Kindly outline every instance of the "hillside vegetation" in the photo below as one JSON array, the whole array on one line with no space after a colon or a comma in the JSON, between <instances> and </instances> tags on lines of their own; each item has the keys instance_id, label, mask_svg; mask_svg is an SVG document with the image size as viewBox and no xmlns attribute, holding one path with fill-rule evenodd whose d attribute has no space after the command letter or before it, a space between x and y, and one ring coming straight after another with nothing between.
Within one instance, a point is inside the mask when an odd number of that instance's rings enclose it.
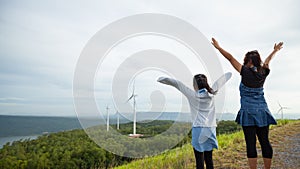
<instances>
[{"instance_id":1,"label":"hillside vegetation","mask_svg":"<svg viewBox=\"0 0 300 169\"><path fill-rule=\"evenodd\" d=\"M141 159L136 159L119 156L107 151L100 147L92 140L88 136L84 130L79 130L67 131L41 136L35 140L28 140L16 141L11 144L7 143L0 151L0 169L26 168L30 169L37 168L62 168L66 169L70 168L115 168L123 169L132 168L154 169L163 168L177 169L184 168L195 168L194 156L192 148L190 144L191 137L189 132L173 149L162 154ZM232 121L221 121L217 129L219 145L219 149L214 151L213 157L216 168L243 168L247 166L245 149L245 145L241 128ZM291 136L300 131L300 121L283 120L276 126L272 126L270 137L275 149L279 147L278 151L285 152L281 144L287 136ZM137 131L145 136L145 138L158 135L170 127L175 125L173 121L153 121L148 123L137 123ZM119 132L126 135L132 132L132 123L120 125L121 130ZM189 127L189 123L181 123L170 132L180 131ZM278 160L283 158L277 155L275 151L274 165L282 166L286 162ZM151 151L151 146L142 146L147 151ZM98 127L91 128L92 133ZM167 139L160 136L159 139ZM105 134L99 137L106 137ZM262 160L258 162L262 165ZM142 138L135 140L144 140Z\"/></svg>"},{"instance_id":2,"label":"hillside vegetation","mask_svg":"<svg viewBox=\"0 0 300 169\"><path fill-rule=\"evenodd\" d=\"M230 168L235 169L248 168L246 154L244 137L242 131L240 131L230 134L222 134L217 136L219 144L219 149L213 151L213 156L215 168ZM195 161L193 151L191 144L185 144L184 146L176 148L170 151L163 154L157 156L134 161L126 165L116 167L116 169L132 169L136 168L151 169L163 168L164 169L195 169ZM277 126L271 126L270 135L270 140L274 150L273 167L276 168L286 168L287 165L280 154L285 152L284 145L288 136L300 136L300 120L279 120ZM300 167L298 163L299 163L299 152L294 152L294 154L298 155L292 163L289 168L296 168ZM258 165L263 169L263 165L259 143L257 142L258 153L259 155ZM285 154L289 154L287 151ZM292 153L291 156L295 156Z\"/></svg>"},{"instance_id":3,"label":"hillside vegetation","mask_svg":"<svg viewBox=\"0 0 300 169\"><path fill-rule=\"evenodd\" d=\"M62 168L66 169L87 168L111 168L118 165L125 164L133 160L133 159L113 154L100 147L92 140L89 137L83 129L77 129L76 130L53 133L41 136L34 140L26 140L16 141L12 143L6 143L0 151L0 168L3 169L26 168L30 169L39 168ZM152 121L148 123L137 123L137 130L146 137L150 137L158 135L172 126L174 128L169 132L185 130L187 131L191 124L185 123L178 123L175 126L173 121ZM103 141L103 143L108 145L115 144L113 147L117 148L122 146L116 144L118 140L107 141L105 137L110 137L112 131L106 132L106 126L97 126L87 130L91 134L97 134L98 140ZM136 143L132 141L137 141L141 142L144 138L132 140L126 136L132 132L132 123L122 124L121 123L119 132L124 135L124 138L129 139L128 147L132 147ZM189 135L186 135L177 146L180 146L190 141ZM151 151L151 146L140 147L147 151ZM105 128L103 132L98 132L101 127ZM167 139L166 135L165 137L157 137L157 139ZM113 125L110 127L114 128L117 126ZM122 151L126 152L124 146Z\"/></svg>"}]
</instances>

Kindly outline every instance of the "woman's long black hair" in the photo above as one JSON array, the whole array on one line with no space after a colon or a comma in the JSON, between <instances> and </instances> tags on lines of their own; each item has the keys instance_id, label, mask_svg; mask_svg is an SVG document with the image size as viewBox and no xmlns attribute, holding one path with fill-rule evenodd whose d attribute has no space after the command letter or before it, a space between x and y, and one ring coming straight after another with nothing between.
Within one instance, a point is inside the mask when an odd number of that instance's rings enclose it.
<instances>
[{"instance_id":1,"label":"woman's long black hair","mask_svg":"<svg viewBox=\"0 0 300 169\"><path fill-rule=\"evenodd\" d=\"M260 55L257 50L252 51L248 52L247 52L245 57L244 60L244 65L245 65L251 60L253 65L256 67L257 71L257 72L261 72L262 65L262 61Z\"/></svg>"},{"instance_id":2,"label":"woman's long black hair","mask_svg":"<svg viewBox=\"0 0 300 169\"><path fill-rule=\"evenodd\" d=\"M216 94L216 91L213 91L213 90L209 85L207 81L207 77L203 74L198 74L194 76L194 78L197 84L199 90L205 88L208 92L212 94Z\"/></svg>"},{"instance_id":3,"label":"woman's long black hair","mask_svg":"<svg viewBox=\"0 0 300 169\"><path fill-rule=\"evenodd\" d=\"M254 67L250 69L254 72L255 72L256 77L261 80L263 80L265 76L266 72L266 70L262 65L262 61L260 55L257 50L252 51L248 52L247 52L245 57L244 60L244 65L245 65L250 62L251 59L252 63L254 66Z\"/></svg>"}]
</instances>

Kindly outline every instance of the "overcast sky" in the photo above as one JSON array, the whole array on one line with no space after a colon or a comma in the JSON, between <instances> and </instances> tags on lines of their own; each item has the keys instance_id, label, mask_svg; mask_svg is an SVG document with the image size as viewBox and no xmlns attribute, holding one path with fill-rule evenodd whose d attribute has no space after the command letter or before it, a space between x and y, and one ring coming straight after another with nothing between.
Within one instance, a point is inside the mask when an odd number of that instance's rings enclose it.
<instances>
[{"instance_id":1,"label":"overcast sky","mask_svg":"<svg viewBox=\"0 0 300 169\"><path fill-rule=\"evenodd\" d=\"M300 87L299 55L300 49L300 31L299 10L300 2L296 0L289 0L281 1L277 0L263 1L258 0L246 1L181 1L177 0L153 1L140 0L116 1L81 1L67 0L63 1L55 0L36 1L28 0L24 1L2 0L0 4L0 114L21 115L36 115L75 116L76 114L73 103L72 87L73 77L77 61L84 47L92 36L105 26L124 17L144 13L153 13L166 14L180 18L191 24L201 31L207 39L215 37L223 47L230 52L242 63L244 55L247 51L258 49L263 59L272 51L274 43L284 41L284 48L276 54L270 65L271 72L265 83L265 95L271 111L275 115L279 108L278 101L282 105L290 108L284 113L299 113ZM159 85L154 81L160 74L154 71L147 71L136 85L138 94L139 111L148 111L151 102L149 98L152 91L158 88L166 92L166 101L168 105L164 111L178 111L178 98L182 96L174 90ZM156 48L180 55L182 53L188 55L189 51L184 49L174 52L174 46L181 47L170 39L159 37L146 36L126 41L120 45L110 56L121 54L125 57L143 49ZM223 111L237 113L239 106L239 97L238 86L240 82L240 76L222 56L218 53L224 72L232 72L233 76L226 86L226 99ZM100 70L106 75L96 79L96 95L100 111L104 111L107 105L113 105L111 97L110 82L109 78L113 75L115 65L108 61ZM205 68L189 66L193 74L203 72ZM102 88L97 85L106 82L107 86ZM188 66L192 60L183 59ZM138 50L132 46L139 46ZM148 83L153 80L153 85ZM149 77L145 82L145 77Z\"/></svg>"}]
</instances>

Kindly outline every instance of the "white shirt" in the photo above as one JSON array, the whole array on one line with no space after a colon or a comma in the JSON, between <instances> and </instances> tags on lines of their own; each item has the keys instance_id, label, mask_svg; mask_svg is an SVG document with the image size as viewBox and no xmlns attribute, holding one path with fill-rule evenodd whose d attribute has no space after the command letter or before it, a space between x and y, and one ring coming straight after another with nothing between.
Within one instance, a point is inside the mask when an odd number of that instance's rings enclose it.
<instances>
[{"instance_id":1,"label":"white shirt","mask_svg":"<svg viewBox=\"0 0 300 169\"><path fill-rule=\"evenodd\" d=\"M189 88L179 81L171 78L164 77L160 77L157 81L164 84L170 85L174 87L187 97L189 103L192 119L192 126L195 127L215 127L217 126L216 121L216 117L214 100L214 96L211 94L205 89L198 90L197 92ZM226 73L217 80L212 87L213 91L218 91L230 78L231 77L231 73Z\"/></svg>"}]
</instances>

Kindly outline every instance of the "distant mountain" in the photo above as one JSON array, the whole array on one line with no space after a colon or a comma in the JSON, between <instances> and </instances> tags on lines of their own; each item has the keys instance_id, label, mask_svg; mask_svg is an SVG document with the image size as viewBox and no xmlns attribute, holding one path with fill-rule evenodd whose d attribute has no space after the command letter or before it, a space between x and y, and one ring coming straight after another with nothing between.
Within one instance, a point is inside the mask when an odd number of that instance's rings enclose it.
<instances>
[{"instance_id":1,"label":"distant mountain","mask_svg":"<svg viewBox=\"0 0 300 169\"><path fill-rule=\"evenodd\" d=\"M102 124L106 124L106 119L105 115L102 119L96 118L82 118L78 119L77 117L54 117L32 116L18 116L0 115L0 137L17 136L40 135L46 132L56 132L75 129L83 128L81 122L86 127ZM158 112L137 112L137 122L149 121L156 120L168 120L184 122L191 122L191 117L190 113L166 112L162 113ZM132 121L133 117L133 113L121 113L119 117L120 123L127 123ZM232 120L234 115L227 113L222 115L217 115L217 118L221 117L222 120ZM117 114L111 114L110 117L110 124L117 124Z\"/></svg>"},{"instance_id":2,"label":"distant mountain","mask_svg":"<svg viewBox=\"0 0 300 169\"><path fill-rule=\"evenodd\" d=\"M186 122L190 122L191 120L191 114L189 113L168 112L162 112L164 113L156 112L137 112L137 121L152 120L169 120ZM216 117L219 121L224 120L235 120L236 114L228 113L218 113L217 112ZM133 118L133 114L131 113L122 113L119 118L132 120ZM113 114L115 115L110 115L110 119L115 119L117 118L117 114Z\"/></svg>"},{"instance_id":3,"label":"distant mountain","mask_svg":"<svg viewBox=\"0 0 300 169\"><path fill-rule=\"evenodd\" d=\"M54 117L32 116L18 116L0 115L0 137L21 136L38 135L42 135L43 133L47 133L56 132L75 129L79 129L84 128L81 126L87 127L104 124L106 123L106 117L98 118L100 117L87 117L83 118L71 117ZM163 113L151 112L137 112L137 121L139 122L157 120L165 120L182 121L187 122L191 119L189 113L177 113L167 112ZM127 123L132 121L133 117L132 113L126 113L119 116L120 123ZM110 124L112 125L117 123L117 115L110 115Z\"/></svg>"},{"instance_id":4,"label":"distant mountain","mask_svg":"<svg viewBox=\"0 0 300 169\"><path fill-rule=\"evenodd\" d=\"M81 126L77 118L73 117L48 117L26 116L14 116L0 115L0 137L17 136L37 135L41 135L45 132L56 132L81 128Z\"/></svg>"},{"instance_id":5,"label":"distant mountain","mask_svg":"<svg viewBox=\"0 0 300 169\"><path fill-rule=\"evenodd\" d=\"M46 132L56 132L75 129L79 129L84 128L81 126L88 127L107 123L106 122L106 118L105 116L99 119L99 117L95 118L90 117L88 118L67 117L50 117L28 116L18 116L0 115L0 137L18 136L41 135ZM191 122L191 117L190 113L166 112L162 113L156 112L137 112L137 122L141 122L157 120L168 120L184 122ZM218 121L225 120L235 120L236 114L229 113L225 113L219 114L217 112L216 117ZM132 121L133 117L133 113L121 113L119 117L120 123L127 123ZM284 118L291 119L300 119L300 114L285 114ZM110 125L113 125L117 123L117 114L110 114ZM280 118L279 115L274 117Z\"/></svg>"},{"instance_id":6,"label":"distant mountain","mask_svg":"<svg viewBox=\"0 0 300 169\"><path fill-rule=\"evenodd\" d=\"M191 117L190 113L186 113L170 112L162 112L164 113L158 112L137 112L137 121L139 122L153 120L169 120L176 121L189 122ZM123 120L127 120L132 121L133 117L133 113L120 113L119 118ZM113 114L115 115L110 115L110 119L114 120L117 119L117 114ZM106 117L105 118L106 120Z\"/></svg>"}]
</instances>

